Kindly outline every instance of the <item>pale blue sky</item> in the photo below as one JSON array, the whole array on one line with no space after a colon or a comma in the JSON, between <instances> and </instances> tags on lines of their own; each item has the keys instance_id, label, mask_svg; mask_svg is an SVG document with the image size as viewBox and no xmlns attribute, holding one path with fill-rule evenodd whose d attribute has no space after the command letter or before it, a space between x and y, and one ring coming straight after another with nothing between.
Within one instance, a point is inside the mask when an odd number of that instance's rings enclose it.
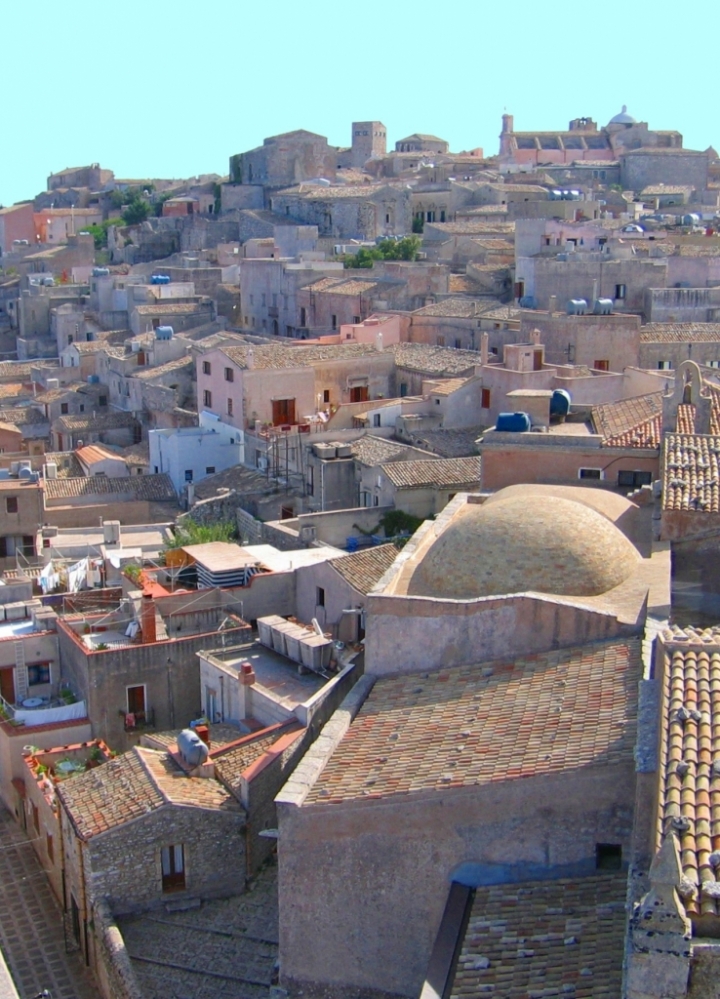
<instances>
[{"instance_id":1,"label":"pale blue sky","mask_svg":"<svg viewBox=\"0 0 720 999\"><path fill-rule=\"evenodd\" d=\"M430 132L446 138L454 151L482 146L488 154L496 152L503 108L514 114L516 129L564 129L571 117L589 115L603 125L625 103L633 115L659 129L678 128L690 148L720 147L720 120L716 108L716 62L705 44L718 36L720 4L704 0L687 8L689 23L676 31L684 15L678 5L647 0L607 0L577 8L517 0L513 3L461 0L442 3L401 0L297 0L215 0L205 3L126 0L119 4L78 0L70 6L4 0L0 14L2 101L0 113L0 203L8 204L43 191L49 172L97 161L121 177L184 177L206 172L227 173L229 155L259 145L266 136L301 127L326 135L332 144L348 145L351 120L380 119L388 126L388 146L412 131Z\"/></svg>"}]
</instances>

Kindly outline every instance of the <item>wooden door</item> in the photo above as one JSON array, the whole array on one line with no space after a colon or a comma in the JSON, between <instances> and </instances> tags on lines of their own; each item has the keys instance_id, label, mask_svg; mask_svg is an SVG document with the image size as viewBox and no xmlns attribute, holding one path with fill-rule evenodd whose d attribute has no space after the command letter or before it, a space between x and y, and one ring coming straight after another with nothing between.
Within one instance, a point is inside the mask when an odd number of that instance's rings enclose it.
<instances>
[{"instance_id":1,"label":"wooden door","mask_svg":"<svg viewBox=\"0 0 720 999\"><path fill-rule=\"evenodd\" d=\"M15 705L14 671L12 667L0 669L0 694L5 701L11 705Z\"/></svg>"},{"instance_id":2,"label":"wooden door","mask_svg":"<svg viewBox=\"0 0 720 999\"><path fill-rule=\"evenodd\" d=\"M272 421L274 426L286 424L296 424L295 413L295 398L291 399L277 399L272 401Z\"/></svg>"},{"instance_id":3,"label":"wooden door","mask_svg":"<svg viewBox=\"0 0 720 999\"><path fill-rule=\"evenodd\" d=\"M136 715L136 716L144 714L145 710L145 685L127 687L128 712Z\"/></svg>"},{"instance_id":4,"label":"wooden door","mask_svg":"<svg viewBox=\"0 0 720 999\"><path fill-rule=\"evenodd\" d=\"M361 402L366 402L369 398L369 393L368 386L357 386L350 389L350 400L352 403Z\"/></svg>"}]
</instances>

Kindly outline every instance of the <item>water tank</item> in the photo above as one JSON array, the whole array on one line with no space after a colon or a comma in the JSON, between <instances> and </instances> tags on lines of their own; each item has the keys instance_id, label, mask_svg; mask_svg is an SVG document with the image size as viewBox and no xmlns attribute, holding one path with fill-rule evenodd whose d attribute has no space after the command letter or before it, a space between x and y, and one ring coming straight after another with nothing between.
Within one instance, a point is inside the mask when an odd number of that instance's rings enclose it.
<instances>
[{"instance_id":1,"label":"water tank","mask_svg":"<svg viewBox=\"0 0 720 999\"><path fill-rule=\"evenodd\" d=\"M690 226L699 224L700 220L700 215L693 213L689 213L681 217L681 225Z\"/></svg>"},{"instance_id":2,"label":"water tank","mask_svg":"<svg viewBox=\"0 0 720 999\"><path fill-rule=\"evenodd\" d=\"M172 339L174 332L173 327L169 326L158 326L155 331L155 336L157 340L168 340Z\"/></svg>"},{"instance_id":3,"label":"water tank","mask_svg":"<svg viewBox=\"0 0 720 999\"><path fill-rule=\"evenodd\" d=\"M534 296L530 295L524 295L519 300L519 304L521 308L532 309L536 309L536 301Z\"/></svg>"},{"instance_id":4,"label":"water tank","mask_svg":"<svg viewBox=\"0 0 720 999\"><path fill-rule=\"evenodd\" d=\"M513 413L500 413L497 418L495 430L501 432L526 432L530 430L531 426L531 420L529 414L522 412L515 412Z\"/></svg>"},{"instance_id":5,"label":"water tank","mask_svg":"<svg viewBox=\"0 0 720 999\"><path fill-rule=\"evenodd\" d=\"M168 285L171 280L169 276L164 274L151 275L151 284L156 285Z\"/></svg>"},{"instance_id":6,"label":"water tank","mask_svg":"<svg viewBox=\"0 0 720 999\"><path fill-rule=\"evenodd\" d=\"M573 299L568 301L567 306L567 315L585 315L587 311L588 305L587 301L584 299Z\"/></svg>"},{"instance_id":7,"label":"water tank","mask_svg":"<svg viewBox=\"0 0 720 999\"><path fill-rule=\"evenodd\" d=\"M33 473L31 469L22 467L19 470L18 476L21 480L28 481L32 480Z\"/></svg>"},{"instance_id":8,"label":"water tank","mask_svg":"<svg viewBox=\"0 0 720 999\"><path fill-rule=\"evenodd\" d=\"M206 762L209 752L207 746L196 732L190 729L183 729L177 739L178 750L182 758L188 766L194 768L199 766Z\"/></svg>"},{"instance_id":9,"label":"water tank","mask_svg":"<svg viewBox=\"0 0 720 999\"><path fill-rule=\"evenodd\" d=\"M610 315L613 310L613 303L612 299L604 298L599 298L595 300L593 307L593 313L596 315Z\"/></svg>"},{"instance_id":10,"label":"water tank","mask_svg":"<svg viewBox=\"0 0 720 999\"><path fill-rule=\"evenodd\" d=\"M93 267L92 272L92 276L95 277L108 276L110 272L107 267Z\"/></svg>"},{"instance_id":11,"label":"water tank","mask_svg":"<svg viewBox=\"0 0 720 999\"><path fill-rule=\"evenodd\" d=\"M553 393L550 403L550 415L566 416L569 412L571 404L571 396L566 390L560 389L556 389Z\"/></svg>"},{"instance_id":12,"label":"water tank","mask_svg":"<svg viewBox=\"0 0 720 999\"><path fill-rule=\"evenodd\" d=\"M49 462L44 465L44 475L45 479L57 479L57 463L53 462Z\"/></svg>"},{"instance_id":13,"label":"water tank","mask_svg":"<svg viewBox=\"0 0 720 999\"><path fill-rule=\"evenodd\" d=\"M48 378L46 381L46 390L51 391L59 389L60 383L58 378Z\"/></svg>"},{"instance_id":14,"label":"water tank","mask_svg":"<svg viewBox=\"0 0 720 999\"><path fill-rule=\"evenodd\" d=\"M100 380L99 375L94 374L88 376L87 381L90 384L99 384Z\"/></svg>"}]
</instances>

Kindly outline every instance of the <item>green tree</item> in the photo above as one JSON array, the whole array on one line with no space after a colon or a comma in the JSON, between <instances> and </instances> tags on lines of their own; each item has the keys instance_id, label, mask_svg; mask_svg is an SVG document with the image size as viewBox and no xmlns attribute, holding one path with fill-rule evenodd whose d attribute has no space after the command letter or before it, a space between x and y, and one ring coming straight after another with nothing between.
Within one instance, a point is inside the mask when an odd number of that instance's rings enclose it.
<instances>
[{"instance_id":1,"label":"green tree","mask_svg":"<svg viewBox=\"0 0 720 999\"><path fill-rule=\"evenodd\" d=\"M424 219L422 214L414 216L412 223L412 232L415 234L422 234L424 230Z\"/></svg>"},{"instance_id":2,"label":"green tree","mask_svg":"<svg viewBox=\"0 0 720 999\"><path fill-rule=\"evenodd\" d=\"M175 526L173 539L165 543L164 550L170 550L196 544L203 544L218 541L231 542L237 539L237 531L235 525L231 522L219 522L214 524L202 525L191 519L186 519Z\"/></svg>"},{"instance_id":3,"label":"green tree","mask_svg":"<svg viewBox=\"0 0 720 999\"><path fill-rule=\"evenodd\" d=\"M108 237L108 230L110 226L117 226L123 224L123 219L119 217L114 217L106 220L99 224L91 224L86 227L86 231L92 235L94 239L96 249L100 250L107 247Z\"/></svg>"},{"instance_id":4,"label":"green tree","mask_svg":"<svg viewBox=\"0 0 720 999\"><path fill-rule=\"evenodd\" d=\"M367 269L371 268L376 260L396 260L415 261L421 245L421 238L417 235L410 235L399 240L387 239L382 241L376 246L371 248L361 247L356 254L343 257L345 268L358 268Z\"/></svg>"},{"instance_id":5,"label":"green tree","mask_svg":"<svg viewBox=\"0 0 720 999\"><path fill-rule=\"evenodd\" d=\"M150 207L146 201L139 197L135 197L127 205L122 214L123 222L127 225L135 225L139 224L147 219L150 213Z\"/></svg>"}]
</instances>

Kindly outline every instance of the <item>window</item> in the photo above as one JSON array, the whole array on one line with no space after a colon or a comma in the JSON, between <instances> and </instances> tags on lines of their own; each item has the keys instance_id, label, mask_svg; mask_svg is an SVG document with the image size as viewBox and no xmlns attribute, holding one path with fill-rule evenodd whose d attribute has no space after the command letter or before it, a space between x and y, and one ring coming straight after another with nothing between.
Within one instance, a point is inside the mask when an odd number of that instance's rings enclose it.
<instances>
[{"instance_id":1,"label":"window","mask_svg":"<svg viewBox=\"0 0 720 999\"><path fill-rule=\"evenodd\" d=\"M626 284L616 284L615 289L615 296L614 296L616 300L624 300L626 297Z\"/></svg>"},{"instance_id":2,"label":"window","mask_svg":"<svg viewBox=\"0 0 720 999\"><path fill-rule=\"evenodd\" d=\"M712 360L707 362L707 366L714 368L720 368L720 360Z\"/></svg>"},{"instance_id":3,"label":"window","mask_svg":"<svg viewBox=\"0 0 720 999\"><path fill-rule=\"evenodd\" d=\"M600 359L595 361L593 366L596 370L605 371L609 371L609 360L605 359Z\"/></svg>"},{"instance_id":4,"label":"window","mask_svg":"<svg viewBox=\"0 0 720 999\"><path fill-rule=\"evenodd\" d=\"M183 845L172 845L161 848L162 892L185 890L185 874L184 851Z\"/></svg>"},{"instance_id":5,"label":"window","mask_svg":"<svg viewBox=\"0 0 720 999\"><path fill-rule=\"evenodd\" d=\"M337 317L334 313L331 317L331 323L332 329L336 329L337 327Z\"/></svg>"},{"instance_id":6,"label":"window","mask_svg":"<svg viewBox=\"0 0 720 999\"><path fill-rule=\"evenodd\" d=\"M203 369L203 374L207 375L211 375L211 363L208 361L203 361L202 367Z\"/></svg>"},{"instance_id":7,"label":"window","mask_svg":"<svg viewBox=\"0 0 720 999\"><path fill-rule=\"evenodd\" d=\"M435 400L435 404L438 405L440 405L441 401L439 398L436 398Z\"/></svg>"},{"instance_id":8,"label":"window","mask_svg":"<svg viewBox=\"0 0 720 999\"><path fill-rule=\"evenodd\" d=\"M322 587L316 587L316 606L325 607L325 589Z\"/></svg>"},{"instance_id":9,"label":"window","mask_svg":"<svg viewBox=\"0 0 720 999\"><path fill-rule=\"evenodd\" d=\"M146 688L144 684L139 685L129 686L126 689L127 703L127 711L136 715L144 716L146 709Z\"/></svg>"},{"instance_id":10,"label":"window","mask_svg":"<svg viewBox=\"0 0 720 999\"><path fill-rule=\"evenodd\" d=\"M211 475L215 474L216 470L216 466L207 466L205 470L206 474L207 475Z\"/></svg>"},{"instance_id":11,"label":"window","mask_svg":"<svg viewBox=\"0 0 720 999\"><path fill-rule=\"evenodd\" d=\"M330 390L326 388L323 392L323 402L325 403L329 403L330 401Z\"/></svg>"},{"instance_id":12,"label":"window","mask_svg":"<svg viewBox=\"0 0 720 999\"><path fill-rule=\"evenodd\" d=\"M184 472L184 479L186 483L191 483L193 480L193 469L186 469Z\"/></svg>"},{"instance_id":13,"label":"window","mask_svg":"<svg viewBox=\"0 0 720 999\"><path fill-rule=\"evenodd\" d=\"M481 408L485 409L489 409L491 404L491 394L489 389L483 388L481 391Z\"/></svg>"},{"instance_id":14,"label":"window","mask_svg":"<svg viewBox=\"0 0 720 999\"><path fill-rule=\"evenodd\" d=\"M658 362L658 370L672 370L672 362L669 360L662 360Z\"/></svg>"},{"instance_id":15,"label":"window","mask_svg":"<svg viewBox=\"0 0 720 999\"><path fill-rule=\"evenodd\" d=\"M618 488L638 488L644 485L650 485L652 482L652 474L648 471L642 471L622 470L618 472Z\"/></svg>"},{"instance_id":16,"label":"window","mask_svg":"<svg viewBox=\"0 0 720 999\"><path fill-rule=\"evenodd\" d=\"M603 473L601 469L597 468L580 468L578 472L578 479L599 480L603 479Z\"/></svg>"},{"instance_id":17,"label":"window","mask_svg":"<svg viewBox=\"0 0 720 999\"><path fill-rule=\"evenodd\" d=\"M379 498L377 495L373 497L373 506L379 506Z\"/></svg>"},{"instance_id":18,"label":"window","mask_svg":"<svg viewBox=\"0 0 720 999\"><path fill-rule=\"evenodd\" d=\"M620 844L610 844L598 843L596 846L596 869L601 870L620 870L622 866L622 848Z\"/></svg>"},{"instance_id":19,"label":"window","mask_svg":"<svg viewBox=\"0 0 720 999\"><path fill-rule=\"evenodd\" d=\"M50 683L50 667L49 663L44 663L40 664L27 665L27 671L28 685L31 686Z\"/></svg>"},{"instance_id":20,"label":"window","mask_svg":"<svg viewBox=\"0 0 720 999\"><path fill-rule=\"evenodd\" d=\"M18 497L6 497L6 512L9 513L14 514L18 512Z\"/></svg>"},{"instance_id":21,"label":"window","mask_svg":"<svg viewBox=\"0 0 720 999\"><path fill-rule=\"evenodd\" d=\"M67 403L61 403L61 407L60 407L62 416L63 415L67 415L69 412L69 404Z\"/></svg>"},{"instance_id":22,"label":"window","mask_svg":"<svg viewBox=\"0 0 720 999\"><path fill-rule=\"evenodd\" d=\"M296 423L295 412L295 398L290 399L278 399L272 400L272 420L274 426L285 425L293 425Z\"/></svg>"},{"instance_id":23,"label":"window","mask_svg":"<svg viewBox=\"0 0 720 999\"><path fill-rule=\"evenodd\" d=\"M454 345L456 349L461 349L462 347L462 342L461 338L455 338L454 341Z\"/></svg>"},{"instance_id":24,"label":"window","mask_svg":"<svg viewBox=\"0 0 720 999\"><path fill-rule=\"evenodd\" d=\"M353 316L353 324L358 326L361 322L361 317L359 316Z\"/></svg>"},{"instance_id":25,"label":"window","mask_svg":"<svg viewBox=\"0 0 720 999\"><path fill-rule=\"evenodd\" d=\"M224 372L224 377L227 382L234 382L234 370L230 367L225 367Z\"/></svg>"},{"instance_id":26,"label":"window","mask_svg":"<svg viewBox=\"0 0 720 999\"><path fill-rule=\"evenodd\" d=\"M102 407L106 406L107 404L107 396L103 395L102 395L98 397L98 405Z\"/></svg>"},{"instance_id":27,"label":"window","mask_svg":"<svg viewBox=\"0 0 720 999\"><path fill-rule=\"evenodd\" d=\"M233 402L232 398L228 398L227 401L227 415L232 416L233 414Z\"/></svg>"},{"instance_id":28,"label":"window","mask_svg":"<svg viewBox=\"0 0 720 999\"><path fill-rule=\"evenodd\" d=\"M445 346L445 339L444 335L438 335L436 339L437 345L438 346Z\"/></svg>"},{"instance_id":29,"label":"window","mask_svg":"<svg viewBox=\"0 0 720 999\"><path fill-rule=\"evenodd\" d=\"M85 408L84 404L80 404L79 409L79 410L82 414L85 410Z\"/></svg>"},{"instance_id":30,"label":"window","mask_svg":"<svg viewBox=\"0 0 720 999\"><path fill-rule=\"evenodd\" d=\"M266 305L266 294L262 292L261 299L261 304L264 308Z\"/></svg>"},{"instance_id":31,"label":"window","mask_svg":"<svg viewBox=\"0 0 720 999\"><path fill-rule=\"evenodd\" d=\"M381 414L377 413L378 414L373 414L373 426L376 427L380 427L381 425Z\"/></svg>"},{"instance_id":32,"label":"window","mask_svg":"<svg viewBox=\"0 0 720 999\"><path fill-rule=\"evenodd\" d=\"M307 487L308 495L313 496L314 494L314 466L310 465L308 468Z\"/></svg>"},{"instance_id":33,"label":"window","mask_svg":"<svg viewBox=\"0 0 720 999\"><path fill-rule=\"evenodd\" d=\"M208 407L212 407L212 394L210 390L204 390L203 395L203 402L204 406Z\"/></svg>"},{"instance_id":34,"label":"window","mask_svg":"<svg viewBox=\"0 0 720 999\"><path fill-rule=\"evenodd\" d=\"M403 398L407 396L408 392L408 387L407 383L402 382L400 385L400 397Z\"/></svg>"}]
</instances>

